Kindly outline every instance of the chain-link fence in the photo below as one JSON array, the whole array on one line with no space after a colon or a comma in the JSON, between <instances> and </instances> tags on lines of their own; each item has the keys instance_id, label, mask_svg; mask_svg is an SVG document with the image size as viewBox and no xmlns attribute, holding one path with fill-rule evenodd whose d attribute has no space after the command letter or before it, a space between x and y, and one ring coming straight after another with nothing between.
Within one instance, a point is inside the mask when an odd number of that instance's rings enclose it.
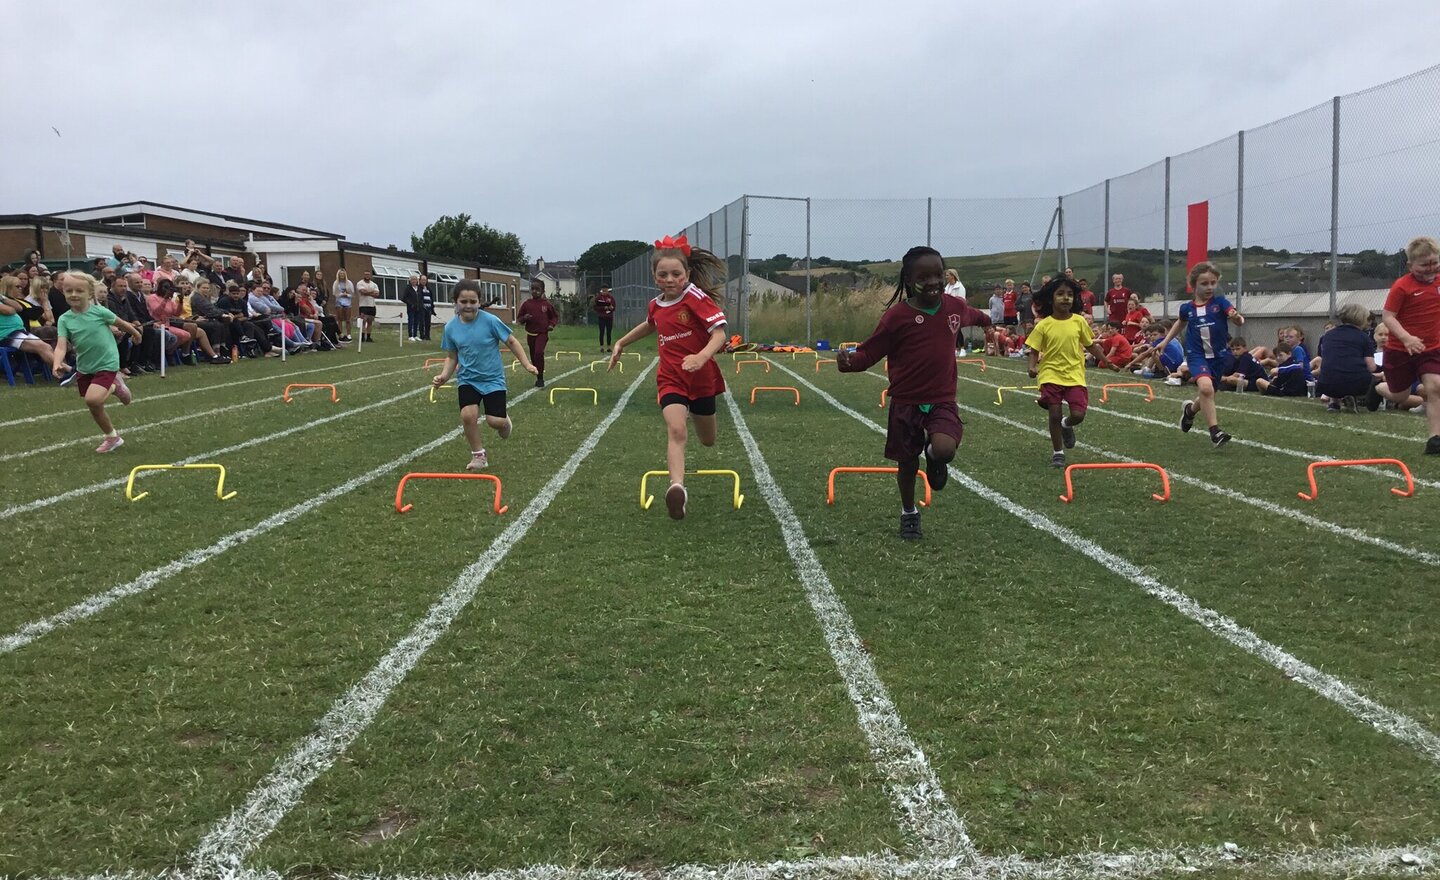
<instances>
[{"instance_id":1,"label":"chain-link fence","mask_svg":"<svg viewBox=\"0 0 1440 880\"><path fill-rule=\"evenodd\" d=\"M983 307L995 285L1039 281L1069 266L1101 296L1116 273L1160 315L1172 315L1174 301L1183 297L1192 243L1221 269L1223 291L1243 303L1250 297L1293 294L1289 299L1268 298L1263 304L1298 314L1332 314L1340 300L1355 299L1374 308L1404 267L1403 247L1414 235L1440 233L1440 206L1428 187L1440 154L1440 65L1401 79L1332 101L1056 198L972 199L828 199L746 195L679 232L725 259L731 271L725 297L733 331L756 341L804 342L864 338L894 289L902 252L922 242L938 249L966 286L972 303ZM647 254L616 271L613 285L625 322L643 320L646 302L656 294Z\"/></svg>"}]
</instances>

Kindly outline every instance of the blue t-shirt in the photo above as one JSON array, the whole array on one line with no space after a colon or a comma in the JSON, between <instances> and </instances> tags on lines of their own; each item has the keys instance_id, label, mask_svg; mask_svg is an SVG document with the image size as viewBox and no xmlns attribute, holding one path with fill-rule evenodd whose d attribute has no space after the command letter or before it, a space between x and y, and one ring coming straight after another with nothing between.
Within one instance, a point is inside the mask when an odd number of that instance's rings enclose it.
<instances>
[{"instance_id":1,"label":"blue t-shirt","mask_svg":"<svg viewBox=\"0 0 1440 880\"><path fill-rule=\"evenodd\" d=\"M1314 377L1311 368L1311 358L1303 344L1299 344L1293 347L1292 358L1301 365L1304 379L1307 383L1313 381Z\"/></svg>"},{"instance_id":2,"label":"blue t-shirt","mask_svg":"<svg viewBox=\"0 0 1440 880\"><path fill-rule=\"evenodd\" d=\"M1172 371L1176 370L1185 360L1184 349L1178 339L1172 339L1161 352L1160 357L1161 363Z\"/></svg>"},{"instance_id":3,"label":"blue t-shirt","mask_svg":"<svg viewBox=\"0 0 1440 880\"><path fill-rule=\"evenodd\" d=\"M1179 317L1186 322L1184 347L1187 358L1213 359L1227 355L1229 340L1228 315L1234 308L1224 296L1215 295L1206 303L1198 306L1193 301L1185 303L1180 307Z\"/></svg>"},{"instance_id":4,"label":"blue t-shirt","mask_svg":"<svg viewBox=\"0 0 1440 880\"><path fill-rule=\"evenodd\" d=\"M444 326L441 346L443 350L457 353L459 365L456 377L457 384L472 386L483 394L506 389L506 381L499 347L512 335L509 326L489 312L481 310L474 321L468 323L458 316L452 318Z\"/></svg>"}]
</instances>

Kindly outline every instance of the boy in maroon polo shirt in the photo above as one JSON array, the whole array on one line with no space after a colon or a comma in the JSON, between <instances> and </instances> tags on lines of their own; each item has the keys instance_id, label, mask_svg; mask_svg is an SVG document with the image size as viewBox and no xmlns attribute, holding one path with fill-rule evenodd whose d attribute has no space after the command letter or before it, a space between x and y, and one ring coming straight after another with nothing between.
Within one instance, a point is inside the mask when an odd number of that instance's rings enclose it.
<instances>
[{"instance_id":1,"label":"boy in maroon polo shirt","mask_svg":"<svg viewBox=\"0 0 1440 880\"><path fill-rule=\"evenodd\" d=\"M1385 300L1381 319L1391 334L1384 348L1383 366L1388 397L1398 403L1408 399L1412 384L1419 383L1419 392L1424 399L1430 436L1425 447L1425 454L1440 455L1440 241L1423 235L1412 240L1406 247L1409 273L1395 282Z\"/></svg>"},{"instance_id":2,"label":"boy in maroon polo shirt","mask_svg":"<svg viewBox=\"0 0 1440 880\"><path fill-rule=\"evenodd\" d=\"M926 457L926 475L932 490L942 490L948 478L947 465L953 458L964 431L956 403L957 374L954 351L955 336L963 326L991 326L991 317L956 297L944 297L944 263L938 251L924 246L912 248L903 258L900 284L873 334L855 350L842 349L836 356L840 372L861 372L882 358L888 358L890 405L885 457L897 463L897 480L902 502L900 537L908 540L921 539L920 516L915 500L915 480L919 469L918 458L922 450Z\"/></svg>"}]
</instances>

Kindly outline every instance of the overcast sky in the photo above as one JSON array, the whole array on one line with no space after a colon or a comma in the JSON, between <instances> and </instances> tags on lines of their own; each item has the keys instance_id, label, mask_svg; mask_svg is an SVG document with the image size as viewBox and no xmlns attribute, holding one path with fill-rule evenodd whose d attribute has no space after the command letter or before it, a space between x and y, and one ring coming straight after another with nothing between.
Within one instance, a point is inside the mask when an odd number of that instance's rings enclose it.
<instances>
[{"instance_id":1,"label":"overcast sky","mask_svg":"<svg viewBox=\"0 0 1440 880\"><path fill-rule=\"evenodd\" d=\"M521 237L530 258L571 259L598 240L653 237L686 226L743 193L840 197L1053 197L1439 62L1440 2L1265 2L996 2L574 2L136 2L6 3L7 47L0 55L0 82L8 124L0 156L0 213L39 213L140 199L339 232L356 241L409 247L409 236L441 214L462 212ZM1412 111L1435 118L1440 94Z\"/></svg>"}]
</instances>

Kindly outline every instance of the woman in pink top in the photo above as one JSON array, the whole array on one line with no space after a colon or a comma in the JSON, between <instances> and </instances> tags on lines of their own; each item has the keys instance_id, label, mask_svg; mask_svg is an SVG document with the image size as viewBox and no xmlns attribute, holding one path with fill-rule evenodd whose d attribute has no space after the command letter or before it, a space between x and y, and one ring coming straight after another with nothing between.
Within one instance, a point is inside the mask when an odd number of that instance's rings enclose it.
<instances>
[{"instance_id":1,"label":"woman in pink top","mask_svg":"<svg viewBox=\"0 0 1440 880\"><path fill-rule=\"evenodd\" d=\"M184 320L181 316L181 299L188 298L178 291L174 282L162 279L154 292L150 292L148 282L144 284L147 306L154 321L164 325L177 337L179 351L186 357L192 339L198 344L208 359L214 362L230 362L228 357L222 358L214 350L205 331L194 322Z\"/></svg>"}]
</instances>

